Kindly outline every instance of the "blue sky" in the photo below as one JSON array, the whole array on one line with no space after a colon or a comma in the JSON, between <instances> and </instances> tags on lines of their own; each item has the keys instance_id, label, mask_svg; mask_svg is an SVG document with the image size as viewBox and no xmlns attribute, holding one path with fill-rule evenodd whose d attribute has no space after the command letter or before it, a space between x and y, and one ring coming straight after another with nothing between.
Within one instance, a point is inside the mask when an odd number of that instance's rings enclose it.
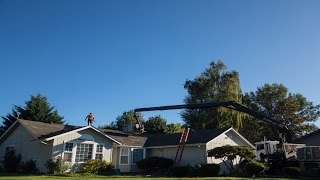
<instances>
[{"instance_id":1,"label":"blue sky","mask_svg":"<svg viewBox=\"0 0 320 180\"><path fill-rule=\"evenodd\" d=\"M301 93L310 101L320 105L319 69L320 65L320 22L320 1L285 0L245 1L221 1L153 0L112 0L91 1L71 0L43 0L0 0L0 62L1 66L0 77L0 117L10 113L13 105L24 105L30 96L39 93L46 96L50 104L56 108L69 124L78 125L86 125L84 118L90 111L96 115L96 125L108 124L124 111L141 107L181 104L186 93L183 87L185 80L192 79L204 71L211 61L223 60L229 70L235 70L240 73L241 87L244 92L254 91L265 83L283 83L292 93ZM160 114L169 122L181 122L179 111L145 112L144 117Z\"/></svg>"}]
</instances>

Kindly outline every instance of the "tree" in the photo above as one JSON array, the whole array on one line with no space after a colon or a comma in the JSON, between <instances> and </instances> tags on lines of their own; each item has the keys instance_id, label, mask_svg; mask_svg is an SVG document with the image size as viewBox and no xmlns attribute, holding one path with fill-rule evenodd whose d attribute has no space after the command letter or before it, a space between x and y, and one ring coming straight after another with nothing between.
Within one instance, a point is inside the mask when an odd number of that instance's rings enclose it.
<instances>
[{"instance_id":1,"label":"tree","mask_svg":"<svg viewBox=\"0 0 320 180\"><path fill-rule=\"evenodd\" d=\"M20 118L22 113L23 114L22 117L24 117L26 112L25 111L22 107L19 106L15 106L15 104L12 110L12 113L5 116L0 117L3 119L2 125L0 127L0 135L1 135L16 121L19 116Z\"/></svg>"},{"instance_id":2,"label":"tree","mask_svg":"<svg viewBox=\"0 0 320 180\"><path fill-rule=\"evenodd\" d=\"M198 103L214 102L223 101L233 101L241 103L241 99L242 95L240 87L239 74L235 71L226 71L227 67L225 65L222 61L218 61L217 63L211 62L208 68L202 73L193 80L186 80L184 87L188 92L188 94L184 100L185 104ZM222 127L231 126L237 129L242 126L241 115L239 112L221 107L216 108L204 109L188 109L183 111L181 115L186 124L195 129L210 128Z\"/></svg>"},{"instance_id":3,"label":"tree","mask_svg":"<svg viewBox=\"0 0 320 180\"><path fill-rule=\"evenodd\" d=\"M31 96L31 98L30 100L26 102L26 108L25 106L26 115L25 117L21 116L22 118L27 119L34 121L38 121L46 123L56 123L60 124L64 123L63 118L63 117L59 115L57 110L55 110L55 108L50 106L50 105L48 102L46 97L39 94L35 96Z\"/></svg>"},{"instance_id":4,"label":"tree","mask_svg":"<svg viewBox=\"0 0 320 180\"><path fill-rule=\"evenodd\" d=\"M179 123L170 123L169 125L168 123L165 131L166 134L181 133L183 129L182 125Z\"/></svg>"},{"instance_id":5,"label":"tree","mask_svg":"<svg viewBox=\"0 0 320 180\"><path fill-rule=\"evenodd\" d=\"M5 132L16 120L19 116L20 119L24 119L34 121L38 121L46 123L56 123L60 124L64 123L63 117L59 115L57 110L49 104L46 97L39 94L35 95L37 96L31 96L30 100L26 101L26 106L24 107L18 106L14 106L13 110L12 108L12 113L7 115L8 116L2 116L3 121L3 125L0 128L0 132L1 134Z\"/></svg>"},{"instance_id":6,"label":"tree","mask_svg":"<svg viewBox=\"0 0 320 180\"><path fill-rule=\"evenodd\" d=\"M288 128L292 131L293 139L301 136L307 133L314 131L316 127L313 122L315 122L320 116L320 105L313 105L313 103L309 101L301 94L289 93L287 88L283 85L274 83L275 84L266 84L258 88L255 92L245 93L243 103L250 108L268 116L276 120L282 121L286 121L288 124ZM244 136L251 140L259 138L261 140L265 136L269 139L273 140L278 138L278 128L272 126L268 124L256 123L254 118L246 118L246 121L244 121L244 128L239 132L250 136ZM254 128L255 130L251 129Z\"/></svg>"},{"instance_id":7,"label":"tree","mask_svg":"<svg viewBox=\"0 0 320 180\"><path fill-rule=\"evenodd\" d=\"M144 127L146 132L152 134L158 134L163 133L165 132L167 127L166 122L166 120L159 115L157 116L151 117L150 116L146 122L145 120Z\"/></svg>"},{"instance_id":8,"label":"tree","mask_svg":"<svg viewBox=\"0 0 320 180\"><path fill-rule=\"evenodd\" d=\"M116 124L115 121L113 121L109 124L105 125L99 125L98 128L103 129L110 129L117 130L118 129Z\"/></svg>"},{"instance_id":9,"label":"tree","mask_svg":"<svg viewBox=\"0 0 320 180\"><path fill-rule=\"evenodd\" d=\"M137 121L135 117L134 118L135 112L132 110L128 111L124 111L121 115L117 117L115 122L111 122L110 127L112 127L112 129L123 130L123 127L127 125L133 125L137 123ZM143 117L141 113L136 113L136 114L140 119L143 123L144 121Z\"/></svg>"},{"instance_id":10,"label":"tree","mask_svg":"<svg viewBox=\"0 0 320 180\"><path fill-rule=\"evenodd\" d=\"M231 172L238 172L240 167L236 168L235 167L234 165L237 164L234 162L238 159L235 158L239 157L239 165L244 160L252 159L255 155L253 151L250 147L234 146L227 145L225 146L217 147L208 151L208 157L213 157L217 159L221 159L223 162Z\"/></svg>"}]
</instances>

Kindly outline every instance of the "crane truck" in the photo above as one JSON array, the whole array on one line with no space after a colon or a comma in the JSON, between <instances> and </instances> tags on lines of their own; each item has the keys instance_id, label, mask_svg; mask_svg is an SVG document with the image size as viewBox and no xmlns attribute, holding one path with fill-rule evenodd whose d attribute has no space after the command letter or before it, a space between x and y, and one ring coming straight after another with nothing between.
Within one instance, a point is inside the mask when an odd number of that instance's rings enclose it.
<instances>
[{"instance_id":1,"label":"crane truck","mask_svg":"<svg viewBox=\"0 0 320 180\"><path fill-rule=\"evenodd\" d=\"M284 160L296 158L297 154L297 149L305 146L302 144L291 144L286 142L291 141L292 133L287 126L289 121L276 120L268 116L262 114L234 101L226 101L224 102L214 102L194 104L186 104L163 106L152 107L138 108L134 109L134 112L137 123L136 124L136 131L141 133L145 132L143 124L139 117L137 113L139 112L154 111L172 110L185 109L194 109L213 108L222 107L248 114L256 118L262 122L266 123L275 127L279 130L279 141L272 141L264 140L260 142L255 143L255 147L256 157L257 160L264 160L269 162L267 163L273 163Z\"/></svg>"}]
</instances>

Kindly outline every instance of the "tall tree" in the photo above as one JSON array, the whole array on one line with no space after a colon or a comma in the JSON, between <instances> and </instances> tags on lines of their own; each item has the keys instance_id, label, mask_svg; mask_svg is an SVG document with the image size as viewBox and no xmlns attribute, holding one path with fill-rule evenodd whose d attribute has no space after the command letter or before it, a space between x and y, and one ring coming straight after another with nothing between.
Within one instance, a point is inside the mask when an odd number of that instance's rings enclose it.
<instances>
[{"instance_id":1,"label":"tall tree","mask_svg":"<svg viewBox=\"0 0 320 180\"><path fill-rule=\"evenodd\" d=\"M313 103L309 101L301 94L289 93L288 89L284 85L274 83L276 84L266 84L259 88L254 92L246 93L244 96L244 103L249 107L276 120L282 121L286 121L288 123L288 127L293 133L294 137L291 137L294 139L303 135L306 133L314 131L316 127L313 122L315 122L320 116L320 105L313 105ZM278 128L272 126L268 124L255 123L253 118L247 118L244 122L244 128L239 131L242 133L248 135L248 139L252 139L259 140L255 138L263 139L263 136L265 136L269 139L278 139Z\"/></svg>"},{"instance_id":2,"label":"tall tree","mask_svg":"<svg viewBox=\"0 0 320 180\"><path fill-rule=\"evenodd\" d=\"M39 94L35 96L31 96L31 98L30 100L26 102L26 108L25 106L26 115L25 117L21 116L22 118L27 119L34 121L40 121L46 123L56 123L60 124L64 123L63 118L63 117L59 115L57 110L52 106L49 104L46 97Z\"/></svg>"},{"instance_id":3,"label":"tall tree","mask_svg":"<svg viewBox=\"0 0 320 180\"><path fill-rule=\"evenodd\" d=\"M141 113L138 113L138 115L142 121L145 129L146 133L154 134L163 133L167 134L178 133L182 132L182 125L179 123L173 123L167 124L165 119L160 116L161 115L150 117L145 121L142 117ZM136 124L136 119L132 116L134 115L133 111L126 111L120 116L118 116L116 121L112 121L110 124L99 126L99 128L106 129L123 130L123 127L128 124Z\"/></svg>"},{"instance_id":4,"label":"tall tree","mask_svg":"<svg viewBox=\"0 0 320 180\"><path fill-rule=\"evenodd\" d=\"M165 132L166 134L181 133L183 129L182 125L179 123L169 123L171 124L167 124L166 130Z\"/></svg>"},{"instance_id":5,"label":"tall tree","mask_svg":"<svg viewBox=\"0 0 320 180\"><path fill-rule=\"evenodd\" d=\"M167 127L166 122L166 120L159 115L157 116L151 117L150 116L146 122L145 120L144 127L146 132L152 134L156 134L165 133Z\"/></svg>"},{"instance_id":6,"label":"tall tree","mask_svg":"<svg viewBox=\"0 0 320 180\"><path fill-rule=\"evenodd\" d=\"M196 103L216 102L221 101L233 101L241 103L242 92L240 86L239 76L238 72L234 71L226 71L227 67L222 61L218 61L217 63L211 62L208 68L202 73L193 80L186 80L184 87L188 92L188 94L183 101L187 104ZM237 128L241 127L242 121L241 115L239 112L224 108L220 107L219 108L201 109L188 109L183 111L181 115L187 125L191 127L196 129L221 127L230 126Z\"/></svg>"},{"instance_id":7,"label":"tall tree","mask_svg":"<svg viewBox=\"0 0 320 180\"><path fill-rule=\"evenodd\" d=\"M16 120L17 118L29 120L34 121L38 121L46 123L56 123L60 124L64 123L63 117L59 115L57 110L49 104L46 97L39 94L35 95L37 96L31 96L30 100L26 101L26 106L24 107L18 106L14 106L13 110L12 108L12 113L7 115L8 116L2 116L3 121L3 125L0 128L0 132L1 134L5 132Z\"/></svg>"},{"instance_id":8,"label":"tall tree","mask_svg":"<svg viewBox=\"0 0 320 180\"><path fill-rule=\"evenodd\" d=\"M110 127L112 127L112 129L123 130L123 127L127 125L133 125L137 123L137 119L134 116L135 114L133 110L129 110L131 111L124 111L121 115L117 117L115 122L111 122ZM141 113L136 113L136 114L140 119L143 123L144 121L143 117Z\"/></svg>"}]
</instances>

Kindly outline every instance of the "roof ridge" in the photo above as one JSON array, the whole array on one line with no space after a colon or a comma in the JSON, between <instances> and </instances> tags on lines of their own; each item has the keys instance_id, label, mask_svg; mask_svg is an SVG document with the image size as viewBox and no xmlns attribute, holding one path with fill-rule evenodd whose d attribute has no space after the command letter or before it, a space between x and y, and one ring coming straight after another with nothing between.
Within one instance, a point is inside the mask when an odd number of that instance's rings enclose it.
<instances>
[{"instance_id":1,"label":"roof ridge","mask_svg":"<svg viewBox=\"0 0 320 180\"><path fill-rule=\"evenodd\" d=\"M62 125L66 126L68 124L64 125L66 124L52 123L51 123L39 121L30 120L22 119L17 119L20 121L25 122L29 122L41 124L44 124L49 125L47 124L56 125Z\"/></svg>"}]
</instances>

